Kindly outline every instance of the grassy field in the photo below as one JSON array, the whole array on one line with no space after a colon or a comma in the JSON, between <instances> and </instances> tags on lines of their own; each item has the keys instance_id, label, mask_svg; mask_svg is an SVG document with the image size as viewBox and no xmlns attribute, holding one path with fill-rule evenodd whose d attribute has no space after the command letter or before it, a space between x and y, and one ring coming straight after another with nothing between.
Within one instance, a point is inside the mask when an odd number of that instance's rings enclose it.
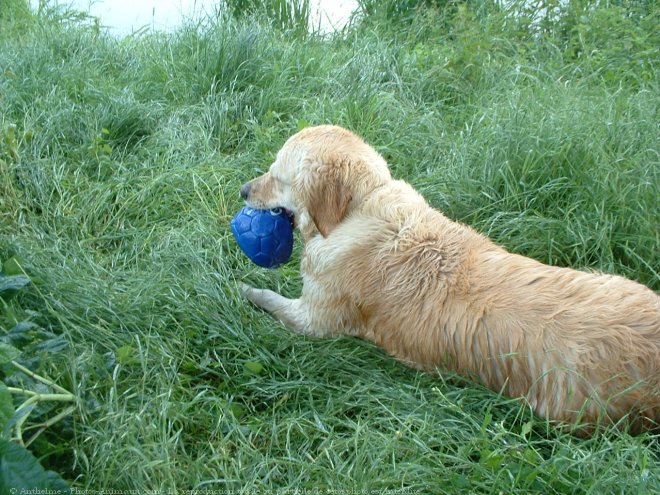
<instances>
[{"instance_id":1,"label":"grassy field","mask_svg":"<svg viewBox=\"0 0 660 495\"><path fill-rule=\"evenodd\" d=\"M660 290L659 31L659 8L655 2L535 2L549 9L544 16L520 3L505 11L479 1L406 10L412 2L363 1L367 15L336 35L322 37L260 17L221 17L185 26L173 34L140 34L118 40L105 34L92 19L46 5L38 15L28 13L19 0L2 0L0 15L0 258L7 272L25 271L34 283L0 307L0 339L8 339L18 323L30 328L14 344L22 351L20 362L54 380L81 400L76 411L47 429L30 447L43 464L83 490L147 490L170 495L193 489L233 493L290 493L318 489L320 493L586 493L660 494L660 435L609 432L587 440L568 436L531 414L528 406L448 375L433 376L408 369L369 344L352 339L319 340L294 335L240 298L236 286L242 280L293 296L300 290L298 241L292 262L277 270L258 269L240 254L227 225L241 204L237 189L243 182L266 169L287 137L306 125L335 122L364 136L389 162L395 176L408 180L447 216L471 225L511 250L551 264L622 274ZM61 407L36 409L28 422L34 426L62 411ZM6 382L30 380L0 368Z\"/></svg>"}]
</instances>

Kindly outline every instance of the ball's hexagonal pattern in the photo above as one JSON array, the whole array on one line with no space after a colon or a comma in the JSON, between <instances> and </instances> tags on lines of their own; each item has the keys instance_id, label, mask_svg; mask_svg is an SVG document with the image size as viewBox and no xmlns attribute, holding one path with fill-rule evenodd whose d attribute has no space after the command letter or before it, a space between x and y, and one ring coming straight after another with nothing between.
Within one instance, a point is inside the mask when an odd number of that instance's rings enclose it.
<instances>
[{"instance_id":1,"label":"ball's hexagonal pattern","mask_svg":"<svg viewBox=\"0 0 660 495\"><path fill-rule=\"evenodd\" d=\"M248 257L257 265L267 268L274 268L286 262L291 256L293 245L293 227L292 222L285 210L279 208L271 210L261 210L248 207L243 207L230 222L231 230L239 246Z\"/></svg>"}]
</instances>

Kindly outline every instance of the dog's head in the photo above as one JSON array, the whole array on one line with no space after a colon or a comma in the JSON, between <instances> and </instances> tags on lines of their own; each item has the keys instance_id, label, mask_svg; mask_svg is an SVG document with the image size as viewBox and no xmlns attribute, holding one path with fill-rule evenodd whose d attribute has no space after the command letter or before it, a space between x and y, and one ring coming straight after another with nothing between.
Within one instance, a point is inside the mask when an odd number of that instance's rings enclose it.
<instances>
[{"instance_id":1,"label":"dog's head","mask_svg":"<svg viewBox=\"0 0 660 495\"><path fill-rule=\"evenodd\" d=\"M304 237L310 237L317 231L326 238L342 219L373 190L391 179L386 162L376 151L351 132L337 126L319 126L305 129L289 138L266 173L243 185L240 191L241 196L250 207L265 209L284 207L294 218L294 224L300 228Z\"/></svg>"}]
</instances>

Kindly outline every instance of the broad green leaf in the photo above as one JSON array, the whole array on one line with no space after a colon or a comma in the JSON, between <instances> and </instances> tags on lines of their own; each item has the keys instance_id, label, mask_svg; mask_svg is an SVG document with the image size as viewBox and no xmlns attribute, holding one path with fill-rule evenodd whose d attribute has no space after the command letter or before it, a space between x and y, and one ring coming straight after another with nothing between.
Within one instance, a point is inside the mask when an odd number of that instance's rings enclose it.
<instances>
[{"instance_id":1,"label":"broad green leaf","mask_svg":"<svg viewBox=\"0 0 660 495\"><path fill-rule=\"evenodd\" d=\"M25 274L21 266L20 260L15 256L14 256L5 261L3 264L2 269L3 274L7 276L21 275Z\"/></svg>"},{"instance_id":2,"label":"broad green leaf","mask_svg":"<svg viewBox=\"0 0 660 495\"><path fill-rule=\"evenodd\" d=\"M235 402L229 402L221 399L220 402L224 410L233 415L235 419L239 419L244 416L245 412L245 408L239 404Z\"/></svg>"},{"instance_id":3,"label":"broad green leaf","mask_svg":"<svg viewBox=\"0 0 660 495\"><path fill-rule=\"evenodd\" d=\"M469 480L462 474L456 473L455 472L452 476L452 484L459 489L464 490L468 488L469 488L470 484Z\"/></svg>"},{"instance_id":4,"label":"broad green leaf","mask_svg":"<svg viewBox=\"0 0 660 495\"><path fill-rule=\"evenodd\" d=\"M263 370L263 366L260 362L249 361L245 363L244 362L244 366L247 371L254 374L260 374Z\"/></svg>"},{"instance_id":5,"label":"broad green leaf","mask_svg":"<svg viewBox=\"0 0 660 495\"><path fill-rule=\"evenodd\" d=\"M235 403L231 403L229 406L229 410L230 410L232 414L236 419L240 419L245 413L245 409L241 406L240 405Z\"/></svg>"},{"instance_id":6,"label":"broad green leaf","mask_svg":"<svg viewBox=\"0 0 660 495\"><path fill-rule=\"evenodd\" d=\"M20 348L34 341L36 335L40 329L37 325L29 321L24 320L19 322L9 330L7 334L8 342L15 346ZM11 318L13 315L7 315Z\"/></svg>"},{"instance_id":7,"label":"broad green leaf","mask_svg":"<svg viewBox=\"0 0 660 495\"><path fill-rule=\"evenodd\" d=\"M66 482L57 474L51 471L46 471L26 448L5 439L0 438L0 493L4 494L17 493L37 493L33 490L39 490L49 494L51 490L55 493L70 494L71 491Z\"/></svg>"},{"instance_id":8,"label":"broad green leaf","mask_svg":"<svg viewBox=\"0 0 660 495\"><path fill-rule=\"evenodd\" d=\"M139 361L135 355L135 349L130 345L125 345L116 349L115 354L118 363L124 365L132 365L138 363Z\"/></svg>"},{"instance_id":9,"label":"broad green leaf","mask_svg":"<svg viewBox=\"0 0 660 495\"><path fill-rule=\"evenodd\" d=\"M35 323L25 320L18 323L13 327L9 330L9 334L17 335L25 333L29 331L39 327Z\"/></svg>"},{"instance_id":10,"label":"broad green leaf","mask_svg":"<svg viewBox=\"0 0 660 495\"><path fill-rule=\"evenodd\" d=\"M481 453L480 463L485 466L493 470L497 470L503 464L505 460L505 456L501 453L495 452L488 449L483 449Z\"/></svg>"},{"instance_id":11,"label":"broad green leaf","mask_svg":"<svg viewBox=\"0 0 660 495\"><path fill-rule=\"evenodd\" d=\"M10 305L5 304L3 309L4 310L0 312L0 316L4 316L4 319L7 325L13 325L18 324L19 320L19 316L15 308ZM2 295L0 295L0 299L3 299Z\"/></svg>"},{"instance_id":12,"label":"broad green leaf","mask_svg":"<svg viewBox=\"0 0 660 495\"><path fill-rule=\"evenodd\" d=\"M18 422L24 420L25 417L30 415L35 408L37 404L31 404L24 407L19 407L19 409L15 411L11 418L9 419L4 427L3 434L8 434L11 429L15 427Z\"/></svg>"},{"instance_id":13,"label":"broad green leaf","mask_svg":"<svg viewBox=\"0 0 660 495\"><path fill-rule=\"evenodd\" d=\"M0 435L1 435L9 421L14 414L14 409L13 400L11 394L4 383L0 380Z\"/></svg>"},{"instance_id":14,"label":"broad green leaf","mask_svg":"<svg viewBox=\"0 0 660 495\"><path fill-rule=\"evenodd\" d=\"M485 432L489 425L491 424L492 420L492 413L488 412L484 415L484 418L481 427L482 432Z\"/></svg>"},{"instance_id":15,"label":"broad green leaf","mask_svg":"<svg viewBox=\"0 0 660 495\"><path fill-rule=\"evenodd\" d=\"M18 290L22 289L30 283L30 278L24 275L12 275L10 276L0 276L0 295L6 292Z\"/></svg>"},{"instance_id":16,"label":"broad green leaf","mask_svg":"<svg viewBox=\"0 0 660 495\"><path fill-rule=\"evenodd\" d=\"M9 362L13 360L20 355L20 351L12 346L8 344L0 342L0 364L4 364Z\"/></svg>"},{"instance_id":17,"label":"broad green leaf","mask_svg":"<svg viewBox=\"0 0 660 495\"><path fill-rule=\"evenodd\" d=\"M59 335L41 342L36 345L35 348L36 351L43 351L51 353L55 353L60 351L68 347L69 343L64 335Z\"/></svg>"}]
</instances>

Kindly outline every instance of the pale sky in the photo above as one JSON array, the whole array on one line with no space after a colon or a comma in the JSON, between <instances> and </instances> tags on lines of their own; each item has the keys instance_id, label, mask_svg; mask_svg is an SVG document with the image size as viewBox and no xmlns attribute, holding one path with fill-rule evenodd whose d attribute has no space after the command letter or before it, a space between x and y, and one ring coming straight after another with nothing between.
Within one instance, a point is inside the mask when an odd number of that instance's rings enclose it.
<instances>
[{"instance_id":1,"label":"pale sky","mask_svg":"<svg viewBox=\"0 0 660 495\"><path fill-rule=\"evenodd\" d=\"M112 32L120 35L128 34L145 26L158 30L166 30L174 28L180 23L183 18L191 18L205 13L212 13L219 0L54 0L58 4L71 5L78 10L87 11L92 15L100 18L102 26L110 28ZM331 31L331 26L341 27L347 22L352 10L357 9L357 0L311 0L312 9L321 12L321 29L326 32ZM36 8L40 0L30 0L31 5ZM313 19L312 24L316 25L318 21Z\"/></svg>"}]
</instances>

